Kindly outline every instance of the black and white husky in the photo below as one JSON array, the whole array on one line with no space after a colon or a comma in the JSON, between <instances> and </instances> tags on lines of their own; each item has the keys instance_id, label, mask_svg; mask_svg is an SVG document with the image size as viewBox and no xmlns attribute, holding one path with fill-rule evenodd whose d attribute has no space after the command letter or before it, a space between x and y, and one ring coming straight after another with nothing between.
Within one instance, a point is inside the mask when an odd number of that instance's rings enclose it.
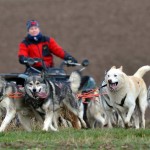
<instances>
[{"instance_id":1,"label":"black and white husky","mask_svg":"<svg viewBox=\"0 0 150 150\"><path fill-rule=\"evenodd\" d=\"M69 80L65 82L59 82L48 80L44 78L40 77L42 76L33 75L27 78L25 82L25 94L26 92L25 100L27 104L32 105L32 107L36 110L45 114L44 121L43 129L44 131L48 131L49 129L53 131L57 131L57 125L55 128L53 124L54 123L55 113L57 113L61 107L65 106L66 107L78 117L83 127L86 127L86 124L83 119L83 107L82 103L79 103L77 98L76 95L80 86L81 81L81 77L79 73L75 70L70 76Z\"/></svg>"}]
</instances>

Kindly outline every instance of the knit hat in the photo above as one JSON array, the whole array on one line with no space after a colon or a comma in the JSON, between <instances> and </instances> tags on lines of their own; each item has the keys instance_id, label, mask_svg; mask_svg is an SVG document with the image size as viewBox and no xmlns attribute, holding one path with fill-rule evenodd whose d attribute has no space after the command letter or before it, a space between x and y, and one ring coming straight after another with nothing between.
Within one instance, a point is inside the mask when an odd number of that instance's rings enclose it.
<instances>
[{"instance_id":1,"label":"knit hat","mask_svg":"<svg viewBox=\"0 0 150 150\"><path fill-rule=\"evenodd\" d=\"M31 21L27 21L26 25L28 31L30 27L34 26L39 27L39 23L35 20L29 20Z\"/></svg>"}]
</instances>

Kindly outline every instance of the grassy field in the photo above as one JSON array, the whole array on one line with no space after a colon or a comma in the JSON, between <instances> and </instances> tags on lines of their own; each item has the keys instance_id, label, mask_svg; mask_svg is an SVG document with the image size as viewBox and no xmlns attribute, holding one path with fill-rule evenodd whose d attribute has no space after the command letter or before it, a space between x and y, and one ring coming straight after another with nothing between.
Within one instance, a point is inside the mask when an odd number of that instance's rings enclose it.
<instances>
[{"instance_id":1,"label":"grassy field","mask_svg":"<svg viewBox=\"0 0 150 150\"><path fill-rule=\"evenodd\" d=\"M62 128L57 132L44 132L37 130L34 131L30 133L22 130L15 130L13 131L11 130L4 133L0 133L0 149L24 149L41 150L45 149L50 150L85 150L83 149L92 150L135 150L146 150L150 149L150 129L139 129L141 130L129 129L116 128L110 129L86 129L76 130L72 128Z\"/></svg>"}]
</instances>

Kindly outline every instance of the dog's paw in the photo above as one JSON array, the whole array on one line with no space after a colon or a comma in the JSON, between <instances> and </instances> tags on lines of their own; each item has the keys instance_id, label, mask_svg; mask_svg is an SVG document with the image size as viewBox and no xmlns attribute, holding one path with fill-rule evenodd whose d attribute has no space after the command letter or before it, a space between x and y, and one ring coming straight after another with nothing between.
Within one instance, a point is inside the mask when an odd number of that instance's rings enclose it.
<instances>
[{"instance_id":1,"label":"dog's paw","mask_svg":"<svg viewBox=\"0 0 150 150\"><path fill-rule=\"evenodd\" d=\"M50 128L51 131L53 131L57 132L58 130L57 129L53 127L54 128Z\"/></svg>"},{"instance_id":2,"label":"dog's paw","mask_svg":"<svg viewBox=\"0 0 150 150\"><path fill-rule=\"evenodd\" d=\"M44 127L42 130L47 132L48 130L49 129Z\"/></svg>"},{"instance_id":3,"label":"dog's paw","mask_svg":"<svg viewBox=\"0 0 150 150\"><path fill-rule=\"evenodd\" d=\"M51 126L50 129L52 131L59 131L57 129ZM47 132L48 130L49 132L49 128L45 128L45 126L42 130Z\"/></svg>"},{"instance_id":4,"label":"dog's paw","mask_svg":"<svg viewBox=\"0 0 150 150\"><path fill-rule=\"evenodd\" d=\"M127 123L125 123L125 128L128 129L133 127L131 124Z\"/></svg>"},{"instance_id":5,"label":"dog's paw","mask_svg":"<svg viewBox=\"0 0 150 150\"><path fill-rule=\"evenodd\" d=\"M85 122L81 122L82 126L82 128L86 129L87 128L87 124Z\"/></svg>"},{"instance_id":6,"label":"dog's paw","mask_svg":"<svg viewBox=\"0 0 150 150\"><path fill-rule=\"evenodd\" d=\"M5 129L1 128L0 127L0 132L4 132Z\"/></svg>"}]
</instances>

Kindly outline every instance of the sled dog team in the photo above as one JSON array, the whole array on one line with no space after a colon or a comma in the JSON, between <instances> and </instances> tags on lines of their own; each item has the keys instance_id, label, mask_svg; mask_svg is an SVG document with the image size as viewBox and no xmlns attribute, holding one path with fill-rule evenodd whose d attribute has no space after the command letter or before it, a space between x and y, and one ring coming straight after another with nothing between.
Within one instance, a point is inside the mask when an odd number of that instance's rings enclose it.
<instances>
[{"instance_id":1,"label":"sled dog team","mask_svg":"<svg viewBox=\"0 0 150 150\"><path fill-rule=\"evenodd\" d=\"M147 65L139 68L135 74L131 76L129 76L123 72L123 67L117 68L114 66L109 69L106 73L102 85L93 90L92 96L86 101L82 96L83 91L80 88L82 78L79 72L77 71L72 72L68 80L68 81L59 82L55 81L47 80L41 76L35 75L30 76L25 80L24 87L18 87L14 82L8 82L4 79L0 77L0 106L1 114L3 117L0 127L0 132L4 132L13 119L17 116L19 123L23 126L25 130L32 131L32 125L31 118L34 117L38 121L42 123L42 130L47 131L51 130L54 131L58 131L60 122L65 126L72 126L76 128L88 128L106 127L111 128L115 126L119 126L125 128L145 128L145 113L148 106L149 97L147 93L147 88L145 83L142 78L146 72L150 71L150 66ZM86 102L87 109L84 106ZM80 93L81 97L78 96ZM85 115L87 119L84 118Z\"/></svg>"}]
</instances>

